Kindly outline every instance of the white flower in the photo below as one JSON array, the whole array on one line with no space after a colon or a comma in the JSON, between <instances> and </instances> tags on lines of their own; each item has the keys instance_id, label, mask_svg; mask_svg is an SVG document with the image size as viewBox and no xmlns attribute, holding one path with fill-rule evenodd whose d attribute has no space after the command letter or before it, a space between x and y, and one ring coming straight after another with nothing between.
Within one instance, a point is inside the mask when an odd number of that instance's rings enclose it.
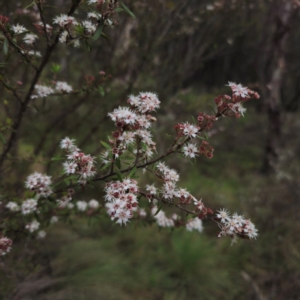
<instances>
[{"instance_id":1,"label":"white flower","mask_svg":"<svg viewBox=\"0 0 300 300\"><path fill-rule=\"evenodd\" d=\"M191 143L189 143L183 147L184 156L188 157L193 158L198 154L198 151L196 145Z\"/></svg>"},{"instance_id":2,"label":"white flower","mask_svg":"<svg viewBox=\"0 0 300 300\"><path fill-rule=\"evenodd\" d=\"M235 103L231 108L231 109L233 112L241 114L243 116L247 109L243 107L243 105L239 102L237 103Z\"/></svg>"},{"instance_id":3,"label":"white flower","mask_svg":"<svg viewBox=\"0 0 300 300\"><path fill-rule=\"evenodd\" d=\"M237 84L233 82L228 82L228 85L232 90L234 96L244 98L248 98L249 96L248 92L248 88L247 87L243 87L241 84Z\"/></svg>"},{"instance_id":4,"label":"white flower","mask_svg":"<svg viewBox=\"0 0 300 300\"><path fill-rule=\"evenodd\" d=\"M133 125L136 121L138 117L135 113L128 108L126 107L120 107L116 109L111 113L108 113L108 116L115 122L124 122L125 124L129 124Z\"/></svg>"},{"instance_id":5,"label":"white flower","mask_svg":"<svg viewBox=\"0 0 300 300\"><path fill-rule=\"evenodd\" d=\"M27 31L27 29L23 26L18 24L16 25L12 25L11 30L12 28L12 31L16 34L21 34Z\"/></svg>"},{"instance_id":6,"label":"white flower","mask_svg":"<svg viewBox=\"0 0 300 300\"><path fill-rule=\"evenodd\" d=\"M68 24L70 24L77 25L78 23L75 19L74 17L63 14L61 14L61 15L54 18L53 22L54 24L58 24L59 26L63 27Z\"/></svg>"},{"instance_id":7,"label":"white flower","mask_svg":"<svg viewBox=\"0 0 300 300\"><path fill-rule=\"evenodd\" d=\"M191 138L195 138L199 130L199 127L196 126L188 123L187 122L181 125L183 125L183 133L184 135L189 137Z\"/></svg>"},{"instance_id":8,"label":"white flower","mask_svg":"<svg viewBox=\"0 0 300 300\"><path fill-rule=\"evenodd\" d=\"M43 98L54 93L54 91L51 87L40 85L35 85L35 90L36 94L31 96L32 99L40 97Z\"/></svg>"},{"instance_id":9,"label":"white flower","mask_svg":"<svg viewBox=\"0 0 300 300\"><path fill-rule=\"evenodd\" d=\"M5 207L11 211L14 212L16 212L20 210L20 207L16 204L18 203L12 202L11 201L7 203Z\"/></svg>"},{"instance_id":10,"label":"white flower","mask_svg":"<svg viewBox=\"0 0 300 300\"><path fill-rule=\"evenodd\" d=\"M31 213L37 210L37 200L33 199L29 199L23 202L21 208L23 216L24 215L30 214Z\"/></svg>"},{"instance_id":11,"label":"white flower","mask_svg":"<svg viewBox=\"0 0 300 300\"><path fill-rule=\"evenodd\" d=\"M38 37L37 35L33 34L26 34L23 39L26 44L32 45L34 42Z\"/></svg>"},{"instance_id":12,"label":"white flower","mask_svg":"<svg viewBox=\"0 0 300 300\"><path fill-rule=\"evenodd\" d=\"M218 214L216 215L219 220L220 218L221 223L224 223L230 220L230 216L228 211L227 210L223 208L224 209L220 209L218 212L217 210Z\"/></svg>"},{"instance_id":13,"label":"white flower","mask_svg":"<svg viewBox=\"0 0 300 300\"><path fill-rule=\"evenodd\" d=\"M74 204L72 203L68 203L67 206L67 208L71 210L72 209L74 208Z\"/></svg>"},{"instance_id":14,"label":"white flower","mask_svg":"<svg viewBox=\"0 0 300 300\"><path fill-rule=\"evenodd\" d=\"M237 215L237 213L234 213L232 217L233 222L238 226L240 227L244 225L242 224L246 224L244 223L246 222L243 216Z\"/></svg>"},{"instance_id":15,"label":"white flower","mask_svg":"<svg viewBox=\"0 0 300 300\"><path fill-rule=\"evenodd\" d=\"M177 182L179 179L179 175L174 169L170 169L168 168L163 172L164 174L164 179L167 181Z\"/></svg>"},{"instance_id":16,"label":"white flower","mask_svg":"<svg viewBox=\"0 0 300 300\"><path fill-rule=\"evenodd\" d=\"M156 215L157 210L158 210L157 206L154 206L151 211L152 214L156 220L158 226L163 227L174 227L175 224L174 219L170 218L167 218L164 211L160 210Z\"/></svg>"},{"instance_id":17,"label":"white flower","mask_svg":"<svg viewBox=\"0 0 300 300\"><path fill-rule=\"evenodd\" d=\"M125 131L118 137L118 140L122 141L125 145L128 145L134 142L135 141L135 137L136 133L135 132Z\"/></svg>"},{"instance_id":18,"label":"white flower","mask_svg":"<svg viewBox=\"0 0 300 300\"><path fill-rule=\"evenodd\" d=\"M89 201L88 206L93 209L97 209L99 206L99 202L97 200L93 199Z\"/></svg>"},{"instance_id":19,"label":"white flower","mask_svg":"<svg viewBox=\"0 0 300 300\"><path fill-rule=\"evenodd\" d=\"M167 199L171 199L171 200L176 197L177 197L177 193L176 186L174 182L168 181L163 186L162 192L163 194L163 198Z\"/></svg>"},{"instance_id":20,"label":"white flower","mask_svg":"<svg viewBox=\"0 0 300 300\"><path fill-rule=\"evenodd\" d=\"M46 232L44 230L40 230L37 234L37 239L44 239L46 236Z\"/></svg>"},{"instance_id":21,"label":"white flower","mask_svg":"<svg viewBox=\"0 0 300 300\"><path fill-rule=\"evenodd\" d=\"M61 43L66 43L67 39L69 33L65 30L66 31L64 31L60 34L59 41Z\"/></svg>"},{"instance_id":22,"label":"white flower","mask_svg":"<svg viewBox=\"0 0 300 300\"><path fill-rule=\"evenodd\" d=\"M102 15L101 17L101 14L94 12L89 12L88 14L88 18L93 18L97 20L101 19Z\"/></svg>"},{"instance_id":23,"label":"white flower","mask_svg":"<svg viewBox=\"0 0 300 300\"><path fill-rule=\"evenodd\" d=\"M186 224L186 229L189 231L197 230L198 231L201 233L203 230L202 221L198 218L192 218L194 219L190 219Z\"/></svg>"},{"instance_id":24,"label":"white flower","mask_svg":"<svg viewBox=\"0 0 300 300\"><path fill-rule=\"evenodd\" d=\"M50 223L53 224L58 222L58 217L56 216L52 216L50 220Z\"/></svg>"},{"instance_id":25,"label":"white flower","mask_svg":"<svg viewBox=\"0 0 300 300\"><path fill-rule=\"evenodd\" d=\"M150 185L146 185L146 190L149 191L149 194L154 195L157 193L157 189L154 185L154 184Z\"/></svg>"},{"instance_id":26,"label":"white flower","mask_svg":"<svg viewBox=\"0 0 300 300\"><path fill-rule=\"evenodd\" d=\"M25 183L25 187L33 191L37 194L37 198L42 197L46 198L52 194L52 190L50 186L51 184L51 177L37 172L35 172L35 173L27 177L27 179Z\"/></svg>"},{"instance_id":27,"label":"white flower","mask_svg":"<svg viewBox=\"0 0 300 300\"><path fill-rule=\"evenodd\" d=\"M159 162L161 163L158 163L156 167L160 172L164 173L168 168L165 164L164 162Z\"/></svg>"},{"instance_id":28,"label":"white flower","mask_svg":"<svg viewBox=\"0 0 300 300\"><path fill-rule=\"evenodd\" d=\"M96 30L97 29L96 25L94 25L91 21L85 20L87 21L83 21L82 24L87 32L90 34L93 34Z\"/></svg>"},{"instance_id":29,"label":"white flower","mask_svg":"<svg viewBox=\"0 0 300 300\"><path fill-rule=\"evenodd\" d=\"M73 43L72 43L74 48L79 48L80 46L80 40L79 39L75 39L77 40L73 41Z\"/></svg>"},{"instance_id":30,"label":"white flower","mask_svg":"<svg viewBox=\"0 0 300 300\"><path fill-rule=\"evenodd\" d=\"M37 230L38 230L39 226L40 228L40 223L37 221L36 220L32 221L33 222L27 224L25 228L31 232L31 233Z\"/></svg>"},{"instance_id":31,"label":"white flower","mask_svg":"<svg viewBox=\"0 0 300 300\"><path fill-rule=\"evenodd\" d=\"M76 141L73 139L68 138L70 137L65 137L65 138L61 140L60 145L61 149L65 149L71 152L77 151L79 150L76 146L74 142Z\"/></svg>"},{"instance_id":32,"label":"white flower","mask_svg":"<svg viewBox=\"0 0 300 300\"><path fill-rule=\"evenodd\" d=\"M140 97L132 95L131 94L128 98L128 103L134 107L138 107L140 104Z\"/></svg>"},{"instance_id":33,"label":"white flower","mask_svg":"<svg viewBox=\"0 0 300 300\"><path fill-rule=\"evenodd\" d=\"M116 210L115 216L118 220L115 222L118 223L121 225L124 224L126 225L126 224L132 216L131 212L129 211L131 210L123 209L124 208L120 208Z\"/></svg>"},{"instance_id":34,"label":"white flower","mask_svg":"<svg viewBox=\"0 0 300 300\"><path fill-rule=\"evenodd\" d=\"M10 252L12 243L12 240L6 237L1 237L0 240L0 256L3 256Z\"/></svg>"},{"instance_id":35,"label":"white flower","mask_svg":"<svg viewBox=\"0 0 300 300\"><path fill-rule=\"evenodd\" d=\"M65 82L57 81L56 84L55 89L63 92L68 93L72 92L73 90L72 86L71 86Z\"/></svg>"},{"instance_id":36,"label":"white flower","mask_svg":"<svg viewBox=\"0 0 300 300\"><path fill-rule=\"evenodd\" d=\"M77 201L76 204L78 210L81 211L85 211L88 205L87 202L83 201Z\"/></svg>"},{"instance_id":37,"label":"white flower","mask_svg":"<svg viewBox=\"0 0 300 300\"><path fill-rule=\"evenodd\" d=\"M141 92L139 95L140 100L138 104L138 108L137 108L139 112L144 113L153 111L160 106L160 101L159 101L157 96L155 93L147 92Z\"/></svg>"},{"instance_id":38,"label":"white flower","mask_svg":"<svg viewBox=\"0 0 300 300\"><path fill-rule=\"evenodd\" d=\"M145 210L146 209L141 208L140 209L139 208L137 212L140 218L141 216L143 218L147 216L147 214Z\"/></svg>"},{"instance_id":39,"label":"white flower","mask_svg":"<svg viewBox=\"0 0 300 300\"><path fill-rule=\"evenodd\" d=\"M27 52L27 54L32 56L41 57L42 56L40 51L37 51L31 50Z\"/></svg>"}]
</instances>

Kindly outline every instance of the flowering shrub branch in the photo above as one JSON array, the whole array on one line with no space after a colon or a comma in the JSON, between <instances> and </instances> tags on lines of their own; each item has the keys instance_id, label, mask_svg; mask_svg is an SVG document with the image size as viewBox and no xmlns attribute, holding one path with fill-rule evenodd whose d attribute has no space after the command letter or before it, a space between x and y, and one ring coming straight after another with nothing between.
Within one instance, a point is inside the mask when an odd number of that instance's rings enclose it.
<instances>
[{"instance_id":1,"label":"flowering shrub branch","mask_svg":"<svg viewBox=\"0 0 300 300\"><path fill-rule=\"evenodd\" d=\"M107 114L116 126L107 143L103 141L102 144L105 149L101 155L102 165L97 169L97 158L85 153L76 146L75 140L67 137L61 140L60 147L65 152L66 158L62 165L62 173L56 173L56 179L52 180L50 176L36 172L28 176L24 186L28 189L21 201L9 196L4 199L2 207L4 214L0 222L1 235L0 242L0 255L4 255L10 251L13 241L4 235L18 231L32 235L39 239L46 237L45 227L63 218L67 219L73 214L84 215L90 218L105 213L118 224L125 225L131 220L140 219L146 222L155 222L161 227L176 227L185 226L188 231L195 230L199 232L203 230L202 220L210 220L220 228L219 237L228 236L234 239L238 237L248 239L257 238L257 230L252 222L237 214L230 215L227 210L221 209L216 213L185 189L178 186L179 176L177 171L168 167L162 160L175 153L190 159L202 154L211 159L214 154L214 150L207 140L207 133L221 117L240 118L246 112L243 103L253 98L258 100L259 94L239 84L228 82L233 96L221 95L215 99L217 110L213 116L200 112L194 125L188 122L176 124L173 142L166 152L156 157L156 145L152 135L151 128L156 119L153 114L161 105L156 93L142 92L138 96L130 95L127 102L129 106L121 106ZM86 20L77 19L72 16L80 5L81 1L74 1L68 13L54 17L51 27L45 20L43 2L35 1L39 14L35 26L37 34L31 33L22 25L10 25L7 17L0 16L0 29L3 33L5 52L16 51L35 71L26 94L21 95L18 90L10 86L8 80L1 77L1 83L19 100L20 106L12 126L8 141L0 157L0 169L1 169L17 137L24 116L32 99L45 98L52 96L74 95L99 88L106 78L104 72L100 72L101 79L95 83L95 77L86 77L88 87L74 91L72 86L64 81L52 80L51 86L39 82L43 71L58 43L79 47L82 40L89 49L89 41L104 36L103 29L116 23L114 18L118 7L117 1L91 0L86 2L91 8ZM98 181L104 181L104 202L93 199L86 201L74 199L77 188L86 189L89 184ZM161 187L157 187L152 183L145 186L144 190L138 186L139 168L161 181ZM39 65L35 62L41 54L34 48L40 35L46 42L45 52ZM163 210L164 206L174 207L187 214L186 218L175 213L170 216ZM59 72L61 66L53 64L51 69L55 75ZM18 39L23 35L23 45ZM141 206L142 200L146 200L145 204Z\"/></svg>"}]
</instances>

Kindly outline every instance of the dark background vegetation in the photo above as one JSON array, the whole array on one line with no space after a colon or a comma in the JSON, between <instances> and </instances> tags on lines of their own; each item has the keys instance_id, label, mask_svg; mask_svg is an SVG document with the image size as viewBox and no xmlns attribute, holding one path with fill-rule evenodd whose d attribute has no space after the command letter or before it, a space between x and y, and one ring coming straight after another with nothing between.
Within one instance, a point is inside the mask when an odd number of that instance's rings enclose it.
<instances>
[{"instance_id":1,"label":"dark background vegetation","mask_svg":"<svg viewBox=\"0 0 300 300\"><path fill-rule=\"evenodd\" d=\"M1 299L153 299L169 300L190 299L300 299L299 151L300 47L299 1L239 0L223 1L138 0L125 2L135 15L135 19L124 13L120 14L115 28L104 31L108 37L92 43L90 52L83 46L77 50L60 44L42 75L40 82L47 84L54 79L65 81L76 87L87 87L86 76L99 76L99 71L105 71L108 79L103 85L104 90L76 95L33 100L27 112L16 144L1 175L1 187L5 193L11 191L20 198L24 190L23 182L29 174L35 171L46 172L56 178L62 161L49 161L52 156L61 155L58 144L66 136L73 137L84 152L99 156L104 147L100 143L114 129L106 114L118 105L125 105L127 95L141 91L156 91L162 103L157 115L156 131L158 152L162 153L168 146L169 141L164 133L174 134L173 127L177 122L190 120L200 111L210 112L214 97L221 93L229 93L228 81L239 82L259 92L262 98L245 104L248 110L245 118L237 120L222 119L211 133L210 142L215 149L215 156L210 160L200 156L195 165L174 156L166 162L181 172L181 184L215 210L224 207L245 215L257 225L260 235L256 241L243 240L231 247L229 239L217 239L217 228L204 221L204 233L190 233L181 228L172 231L132 221L126 228L113 224L105 214L89 226L85 218L76 218L72 225L61 222L49 228L47 238L41 243L29 238L15 242L12 252L0 261L0 294ZM32 76L30 68L20 62L16 53L5 73L14 87L19 79L23 83L21 90L26 91ZM18 13L18 8L24 8L30 1L3 1L0 5L1 14L9 17L12 24L32 24L32 18ZM17 104L11 94L1 86L1 129L4 136L10 134L2 128L14 118ZM76 200L95 198L102 202L104 184L99 183L76 196ZM54 16L68 10L69 1L52 1L46 19L50 22ZM62 70L55 79L51 69L51 63L61 64ZM147 183L147 178L140 178L141 186Z\"/></svg>"}]
</instances>

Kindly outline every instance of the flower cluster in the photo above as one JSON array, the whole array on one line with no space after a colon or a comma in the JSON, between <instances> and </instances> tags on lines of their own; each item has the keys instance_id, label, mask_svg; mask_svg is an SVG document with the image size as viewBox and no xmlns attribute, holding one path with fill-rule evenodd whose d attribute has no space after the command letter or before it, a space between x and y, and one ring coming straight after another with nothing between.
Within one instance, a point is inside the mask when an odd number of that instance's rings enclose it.
<instances>
[{"instance_id":1,"label":"flower cluster","mask_svg":"<svg viewBox=\"0 0 300 300\"><path fill-rule=\"evenodd\" d=\"M195 230L201 233L203 230L202 220L198 218L191 218L193 219L188 220L186 224L186 227L187 231L191 231Z\"/></svg>"},{"instance_id":2,"label":"flower cluster","mask_svg":"<svg viewBox=\"0 0 300 300\"><path fill-rule=\"evenodd\" d=\"M61 199L57 199L56 201L58 204L58 208L61 209L67 208L69 209L73 209L75 204L71 203L72 199L73 190L69 189L67 194L62 197Z\"/></svg>"},{"instance_id":3,"label":"flower cluster","mask_svg":"<svg viewBox=\"0 0 300 300\"><path fill-rule=\"evenodd\" d=\"M48 197L52 194L52 190L50 186L51 184L51 177L37 172L35 172L35 173L27 177L27 179L25 183L26 188L28 188L36 193L36 195L37 199L41 197L47 198Z\"/></svg>"},{"instance_id":4,"label":"flower cluster","mask_svg":"<svg viewBox=\"0 0 300 300\"><path fill-rule=\"evenodd\" d=\"M89 207L89 213L98 209L100 205L98 201L94 199L93 199L88 202L84 201L77 201L76 203L77 209L78 211L83 212L87 210Z\"/></svg>"},{"instance_id":5,"label":"flower cluster","mask_svg":"<svg viewBox=\"0 0 300 300\"><path fill-rule=\"evenodd\" d=\"M61 148L66 150L67 156L67 161L63 163L65 173L69 175L74 174L79 176L78 182L83 185L85 185L88 179L92 177L96 174L96 170L94 164L94 159L92 156L84 154L84 153L79 151L81 150L74 144L74 140L67 137L62 140L60 144Z\"/></svg>"},{"instance_id":6,"label":"flower cluster","mask_svg":"<svg viewBox=\"0 0 300 300\"><path fill-rule=\"evenodd\" d=\"M183 136L188 137L191 139L196 137L200 130L200 127L192 124L190 124L187 122L185 123L180 123L174 126L175 129L177 133L177 137L181 137Z\"/></svg>"},{"instance_id":7,"label":"flower cluster","mask_svg":"<svg viewBox=\"0 0 300 300\"><path fill-rule=\"evenodd\" d=\"M118 181L114 182L110 182L106 184L105 191L106 192L105 199L107 201L106 206L107 212L110 216L112 220L117 219L117 223L122 224L126 224L129 220L129 219L133 217L133 212L137 210L138 206L137 196L138 190L137 182L134 180L129 178L125 178L122 182Z\"/></svg>"},{"instance_id":8,"label":"flower cluster","mask_svg":"<svg viewBox=\"0 0 300 300\"><path fill-rule=\"evenodd\" d=\"M108 158L110 153L116 158L123 154L134 141L138 142L139 146L133 153L141 159L146 159L151 157L156 149L156 143L153 142L151 132L149 131L152 122L156 120L150 113L156 110L160 104L156 94L149 92L143 92L136 96L129 96L128 102L132 108L124 107L119 107L107 115L115 122L117 129L112 135L113 139L110 140L111 150L105 153L103 162L109 162Z\"/></svg>"},{"instance_id":9,"label":"flower cluster","mask_svg":"<svg viewBox=\"0 0 300 300\"><path fill-rule=\"evenodd\" d=\"M179 198L179 203L184 204L189 204L192 199L194 199L194 197L185 189L181 188L177 188L176 183L179 179L179 174L173 169L171 169L161 162L157 164L157 168L158 172L157 175L164 180L164 184L162 190L161 189L162 197L167 200L171 201L175 198Z\"/></svg>"},{"instance_id":10,"label":"flower cluster","mask_svg":"<svg viewBox=\"0 0 300 300\"><path fill-rule=\"evenodd\" d=\"M72 85L71 87L68 83L60 81L57 81L55 87L55 89L61 92L68 93L72 92L73 90Z\"/></svg>"},{"instance_id":11,"label":"flower cluster","mask_svg":"<svg viewBox=\"0 0 300 300\"><path fill-rule=\"evenodd\" d=\"M68 25L77 25L78 23L75 19L74 17L66 15L67 14L61 14L60 16L56 16L53 21L53 24L57 24L61 27L64 27Z\"/></svg>"},{"instance_id":12,"label":"flower cluster","mask_svg":"<svg viewBox=\"0 0 300 300\"><path fill-rule=\"evenodd\" d=\"M71 93L73 90L72 86L70 85L66 82L61 81L57 81L56 83L55 81L55 87L53 88L48 86L42 85L35 85L35 93L30 97L33 99L40 98L44 98L55 93L55 90L64 94L69 93ZM34 55L33 51L29 51L27 54L33 53L31 54Z\"/></svg>"},{"instance_id":13,"label":"flower cluster","mask_svg":"<svg viewBox=\"0 0 300 300\"><path fill-rule=\"evenodd\" d=\"M33 199L29 199L27 200L22 203L21 210L23 215L26 215L31 213L37 210L37 200Z\"/></svg>"},{"instance_id":14,"label":"flower cluster","mask_svg":"<svg viewBox=\"0 0 300 300\"><path fill-rule=\"evenodd\" d=\"M12 212L18 212L20 209L19 205L16 203L11 201L7 203L5 207Z\"/></svg>"},{"instance_id":15,"label":"flower cluster","mask_svg":"<svg viewBox=\"0 0 300 300\"><path fill-rule=\"evenodd\" d=\"M213 156L214 149L213 148L207 141L202 141L202 142L199 148L199 153L202 154L206 155L207 158L212 158Z\"/></svg>"},{"instance_id":16,"label":"flower cluster","mask_svg":"<svg viewBox=\"0 0 300 300\"><path fill-rule=\"evenodd\" d=\"M202 130L207 130L211 129L214 123L217 119L215 116L204 114L206 113L200 112L197 117L198 125Z\"/></svg>"},{"instance_id":17,"label":"flower cluster","mask_svg":"<svg viewBox=\"0 0 300 300\"><path fill-rule=\"evenodd\" d=\"M6 237L1 237L0 240L0 256L3 256L9 252L10 252L12 243L12 240Z\"/></svg>"},{"instance_id":18,"label":"flower cluster","mask_svg":"<svg viewBox=\"0 0 300 300\"><path fill-rule=\"evenodd\" d=\"M217 106L217 115L220 116L225 116L229 117L240 118L241 114L243 116L246 110L243 106L242 103L251 99L252 98L259 99L260 96L257 92L253 91L246 87L244 87L240 84L232 83L234 82L229 82L228 87L229 85L232 91L232 97L225 95L218 96L215 100L215 102Z\"/></svg>"},{"instance_id":19,"label":"flower cluster","mask_svg":"<svg viewBox=\"0 0 300 300\"><path fill-rule=\"evenodd\" d=\"M171 218L168 218L163 210L159 210L158 212L158 207L156 206L154 206L151 211L152 214L158 225L158 226L162 227L166 227L168 228L173 227L175 226L175 222L178 218L178 216L177 214L173 214Z\"/></svg>"},{"instance_id":20,"label":"flower cluster","mask_svg":"<svg viewBox=\"0 0 300 300\"><path fill-rule=\"evenodd\" d=\"M40 225L41 224L37 221L35 220L31 222L26 225L25 228L31 233L32 233L37 230L39 229Z\"/></svg>"},{"instance_id":21,"label":"flower cluster","mask_svg":"<svg viewBox=\"0 0 300 300\"><path fill-rule=\"evenodd\" d=\"M220 225L221 231L218 236L220 237L223 236L229 236L233 238L237 236L241 237L242 238L249 239L256 238L258 235L258 231L255 227L255 226L251 221L246 219L242 216L241 216L236 213L231 216L230 215L227 210L223 209L222 209L218 211L218 213L215 219L220 222Z\"/></svg>"},{"instance_id":22,"label":"flower cluster","mask_svg":"<svg viewBox=\"0 0 300 300\"><path fill-rule=\"evenodd\" d=\"M39 98L44 98L54 93L54 89L50 87L42 85L35 85L35 94L34 94L30 97L33 99L37 98L41 97Z\"/></svg>"}]
</instances>

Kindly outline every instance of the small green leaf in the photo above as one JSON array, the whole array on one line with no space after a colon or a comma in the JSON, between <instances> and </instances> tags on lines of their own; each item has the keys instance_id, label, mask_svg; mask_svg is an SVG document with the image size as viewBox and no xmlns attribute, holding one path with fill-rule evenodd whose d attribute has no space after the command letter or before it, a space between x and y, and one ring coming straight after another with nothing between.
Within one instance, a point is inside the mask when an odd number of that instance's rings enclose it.
<instances>
[{"instance_id":1,"label":"small green leaf","mask_svg":"<svg viewBox=\"0 0 300 300\"><path fill-rule=\"evenodd\" d=\"M51 161L56 161L63 160L66 158L60 157L56 156L58 157L53 157L52 156Z\"/></svg>"},{"instance_id":2,"label":"small green leaf","mask_svg":"<svg viewBox=\"0 0 300 300\"><path fill-rule=\"evenodd\" d=\"M91 47L87 41L88 40L85 40L85 44L88 51L91 51Z\"/></svg>"},{"instance_id":3,"label":"small green leaf","mask_svg":"<svg viewBox=\"0 0 300 300\"><path fill-rule=\"evenodd\" d=\"M116 171L116 175L118 179L122 182L123 182L123 180L121 172L117 169L114 171Z\"/></svg>"},{"instance_id":4,"label":"small green leaf","mask_svg":"<svg viewBox=\"0 0 300 300\"><path fill-rule=\"evenodd\" d=\"M109 39L107 35L103 32L101 34L102 37L109 41Z\"/></svg>"},{"instance_id":5,"label":"small green leaf","mask_svg":"<svg viewBox=\"0 0 300 300\"><path fill-rule=\"evenodd\" d=\"M116 12L120 12L124 10L125 9L120 8L116 8L115 10Z\"/></svg>"},{"instance_id":6,"label":"small green leaf","mask_svg":"<svg viewBox=\"0 0 300 300\"><path fill-rule=\"evenodd\" d=\"M106 148L108 149L112 149L111 148L106 142L102 141L99 142Z\"/></svg>"},{"instance_id":7,"label":"small green leaf","mask_svg":"<svg viewBox=\"0 0 300 300\"><path fill-rule=\"evenodd\" d=\"M3 52L5 56L8 54L8 40L5 38L3 45Z\"/></svg>"},{"instance_id":8,"label":"small green leaf","mask_svg":"<svg viewBox=\"0 0 300 300\"><path fill-rule=\"evenodd\" d=\"M58 73L61 69L62 67L60 65L53 63L52 62L51 71L54 73Z\"/></svg>"},{"instance_id":9,"label":"small green leaf","mask_svg":"<svg viewBox=\"0 0 300 300\"><path fill-rule=\"evenodd\" d=\"M102 86L99 86L99 91L101 95L101 96L105 96L105 92Z\"/></svg>"},{"instance_id":10,"label":"small green leaf","mask_svg":"<svg viewBox=\"0 0 300 300\"><path fill-rule=\"evenodd\" d=\"M100 170L102 171L106 169L110 166L110 163L108 163L104 165Z\"/></svg>"},{"instance_id":11,"label":"small green leaf","mask_svg":"<svg viewBox=\"0 0 300 300\"><path fill-rule=\"evenodd\" d=\"M158 209L154 215L155 217L157 215L162 208L163 206L163 204L161 204Z\"/></svg>"},{"instance_id":12,"label":"small green leaf","mask_svg":"<svg viewBox=\"0 0 300 300\"><path fill-rule=\"evenodd\" d=\"M131 17L136 18L133 12L122 2L120 2L121 5L124 9Z\"/></svg>"},{"instance_id":13,"label":"small green leaf","mask_svg":"<svg viewBox=\"0 0 300 300\"><path fill-rule=\"evenodd\" d=\"M97 29L93 37L94 40L97 40L100 36L102 33L104 26L104 24L101 24Z\"/></svg>"},{"instance_id":14,"label":"small green leaf","mask_svg":"<svg viewBox=\"0 0 300 300\"><path fill-rule=\"evenodd\" d=\"M115 162L117 167L120 169L121 169L121 162L119 158L117 158Z\"/></svg>"},{"instance_id":15,"label":"small green leaf","mask_svg":"<svg viewBox=\"0 0 300 300\"><path fill-rule=\"evenodd\" d=\"M135 174L137 169L136 165L130 172L128 176L130 178L132 178Z\"/></svg>"},{"instance_id":16,"label":"small green leaf","mask_svg":"<svg viewBox=\"0 0 300 300\"><path fill-rule=\"evenodd\" d=\"M34 5L35 5L35 1L32 1L32 3L28 5L24 8L24 10L29 8Z\"/></svg>"},{"instance_id":17,"label":"small green leaf","mask_svg":"<svg viewBox=\"0 0 300 300\"><path fill-rule=\"evenodd\" d=\"M6 140L2 133L0 133L0 138L4 145L5 143L6 145Z\"/></svg>"}]
</instances>

